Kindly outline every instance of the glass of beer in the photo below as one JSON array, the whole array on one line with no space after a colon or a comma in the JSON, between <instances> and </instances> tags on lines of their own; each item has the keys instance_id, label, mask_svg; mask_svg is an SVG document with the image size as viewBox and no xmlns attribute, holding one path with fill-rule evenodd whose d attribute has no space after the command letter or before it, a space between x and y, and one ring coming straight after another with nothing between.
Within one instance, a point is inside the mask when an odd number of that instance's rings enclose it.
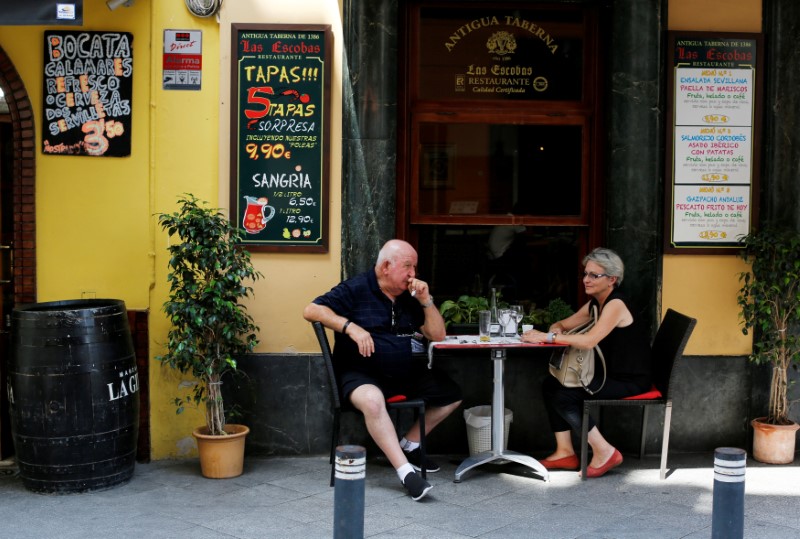
<instances>
[{"instance_id":1,"label":"glass of beer","mask_svg":"<svg viewBox=\"0 0 800 539\"><path fill-rule=\"evenodd\" d=\"M491 311L487 310L482 310L478 312L479 332L479 342L490 342L491 326Z\"/></svg>"}]
</instances>

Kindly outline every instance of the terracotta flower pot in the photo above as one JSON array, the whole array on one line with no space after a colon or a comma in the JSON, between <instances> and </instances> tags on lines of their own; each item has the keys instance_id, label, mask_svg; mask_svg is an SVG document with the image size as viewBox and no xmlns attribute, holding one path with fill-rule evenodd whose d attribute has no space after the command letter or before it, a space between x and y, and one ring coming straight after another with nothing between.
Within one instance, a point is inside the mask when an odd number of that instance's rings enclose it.
<instances>
[{"instance_id":1,"label":"terracotta flower pot","mask_svg":"<svg viewBox=\"0 0 800 539\"><path fill-rule=\"evenodd\" d=\"M762 422L767 418L762 417L751 420L754 431L753 446L753 457L760 462L772 464L789 464L793 462L795 455L795 433L800 427L796 422L789 425L776 425Z\"/></svg>"},{"instance_id":2,"label":"terracotta flower pot","mask_svg":"<svg viewBox=\"0 0 800 539\"><path fill-rule=\"evenodd\" d=\"M217 479L237 477L242 474L245 442L245 437L249 432L249 428L243 425L229 424L223 429L230 435L226 436L217 436L209 435L207 427L203 426L195 429L192 433L197 442L201 467L201 472L204 477Z\"/></svg>"}]
</instances>

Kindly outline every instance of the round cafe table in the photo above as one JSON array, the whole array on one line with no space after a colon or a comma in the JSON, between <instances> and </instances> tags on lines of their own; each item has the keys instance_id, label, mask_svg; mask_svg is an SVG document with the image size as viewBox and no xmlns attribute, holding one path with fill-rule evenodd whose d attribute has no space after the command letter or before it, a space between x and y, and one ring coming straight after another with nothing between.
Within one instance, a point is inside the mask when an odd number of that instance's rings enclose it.
<instances>
[{"instance_id":1,"label":"round cafe table","mask_svg":"<svg viewBox=\"0 0 800 539\"><path fill-rule=\"evenodd\" d=\"M524 343L517 337L492 337L489 342L480 342L478 335L465 335L463 336L448 336L445 341L431 342L428 349L429 362L433 361L434 350L447 350L452 351L482 349L489 351L493 366L492 416L491 449L465 459L458 467L455 473L454 482L459 483L465 473L481 465L493 462L501 459L518 463L531 468L546 481L549 481L549 471L533 457L505 449L503 445L505 432L504 410L504 366L508 349L525 349L562 348L567 345L554 343Z\"/></svg>"}]
</instances>

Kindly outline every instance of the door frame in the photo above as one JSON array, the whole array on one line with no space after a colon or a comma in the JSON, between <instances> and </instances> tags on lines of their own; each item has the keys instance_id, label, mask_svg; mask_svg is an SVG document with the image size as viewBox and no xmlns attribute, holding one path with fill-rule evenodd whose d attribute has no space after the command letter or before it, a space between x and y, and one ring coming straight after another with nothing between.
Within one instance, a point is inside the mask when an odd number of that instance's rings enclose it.
<instances>
[{"instance_id":1,"label":"door frame","mask_svg":"<svg viewBox=\"0 0 800 539\"><path fill-rule=\"evenodd\" d=\"M12 305L5 305L3 298L0 323L0 460L13 454L13 444L11 440L9 405L6 387L6 368L10 346L10 317L13 306L36 301L36 255L35 186L35 135L32 105L22 80L4 50L0 46L0 83L9 111L0 120L11 125L12 164L10 178L3 178L3 187L0 191L2 197L10 196L12 201L0 200L4 211L10 211L13 216L10 220L12 231L2 230L2 238L12 238L8 245L12 271L10 278L13 288Z\"/></svg>"}]
</instances>

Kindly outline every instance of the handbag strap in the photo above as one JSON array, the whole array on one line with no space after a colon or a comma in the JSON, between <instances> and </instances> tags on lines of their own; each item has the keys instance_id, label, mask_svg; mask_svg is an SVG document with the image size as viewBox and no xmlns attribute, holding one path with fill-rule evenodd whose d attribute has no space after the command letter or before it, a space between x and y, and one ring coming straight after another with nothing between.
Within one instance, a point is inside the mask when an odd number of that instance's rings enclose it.
<instances>
[{"instance_id":1,"label":"handbag strap","mask_svg":"<svg viewBox=\"0 0 800 539\"><path fill-rule=\"evenodd\" d=\"M596 323L598 318L597 309L597 305L592 305L590 312L590 319L582 324L565 332L564 334L569 335L580 334L585 333L591 329Z\"/></svg>"},{"instance_id":2,"label":"handbag strap","mask_svg":"<svg viewBox=\"0 0 800 539\"><path fill-rule=\"evenodd\" d=\"M593 395L598 392L604 387L606 380L606 365L603 354L599 346L595 346L595 350L601 361L603 368L603 381L601 385L597 390L593 391L588 388L588 386L581 384L585 391L591 395Z\"/></svg>"},{"instance_id":3,"label":"handbag strap","mask_svg":"<svg viewBox=\"0 0 800 539\"><path fill-rule=\"evenodd\" d=\"M607 371L604 356L598 344L594 348L596 352L599 357L603 367L603 381L601 385L597 390L593 391L588 388L588 386L581 384L584 390L591 395L593 395L598 392L604 387L606 381ZM588 325L587 330L595 325L597 321L598 316L597 311L597 305L592 305L591 313L592 317L590 321L584 325Z\"/></svg>"}]
</instances>

